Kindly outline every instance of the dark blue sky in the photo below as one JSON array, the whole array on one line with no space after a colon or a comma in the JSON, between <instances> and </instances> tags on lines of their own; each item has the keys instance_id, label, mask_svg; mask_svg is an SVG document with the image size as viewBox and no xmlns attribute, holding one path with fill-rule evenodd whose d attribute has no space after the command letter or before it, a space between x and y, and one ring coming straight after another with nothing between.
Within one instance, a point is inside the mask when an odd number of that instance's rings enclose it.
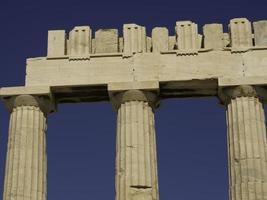
<instances>
[{"instance_id":1,"label":"dark blue sky","mask_svg":"<svg viewBox=\"0 0 267 200\"><path fill-rule=\"evenodd\" d=\"M0 22L1 26L0 37L1 52L0 75L0 87L24 85L25 67L25 58L30 57L46 56L47 40L47 30L52 29L64 29L68 31L76 25L90 25L94 31L100 28L122 28L123 23L135 23L146 26L148 35L154 26L166 26L173 35L176 20L190 20L199 24L200 32L204 23L223 23L226 29L229 19L237 17L246 17L252 21L267 19L267 2L263 0L224 0L220 1L212 0L186 0L154 1L150 0L120 1L103 0L89 1L64 1L48 0L40 2L31 0L27 1L20 1L0 2ZM219 106L217 98L200 98L198 99L179 99L163 101L156 113L156 124L158 151L159 184L161 200L195 200L224 200L228 198L228 192L226 134L225 112L223 107ZM114 199L114 175L116 116L109 103L96 103L92 104L67 104L58 106L58 112L49 116L48 123L48 200L94 200ZM4 174L4 163L6 151L9 115L3 105L0 104L0 193L2 194Z\"/></svg>"}]
</instances>

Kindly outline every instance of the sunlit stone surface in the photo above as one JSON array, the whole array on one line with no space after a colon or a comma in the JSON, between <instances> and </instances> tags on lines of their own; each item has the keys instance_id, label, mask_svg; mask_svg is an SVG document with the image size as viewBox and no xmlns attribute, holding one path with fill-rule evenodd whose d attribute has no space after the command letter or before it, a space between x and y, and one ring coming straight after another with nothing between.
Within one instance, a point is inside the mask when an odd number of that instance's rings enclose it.
<instances>
[{"instance_id":1,"label":"sunlit stone surface","mask_svg":"<svg viewBox=\"0 0 267 200\"><path fill-rule=\"evenodd\" d=\"M92 30L90 26L76 26L71 31L59 30L52 30L48 32L47 57L27 58L25 86L15 87L1 87L0 95L10 112L10 124L5 177L4 200L46 200L46 144L45 140L46 122L48 114L56 111L57 104L66 103L86 103L102 101L110 101L117 114L116 181L116 200L159 200L154 113L161 100L172 98L218 96L221 102L225 106L227 114L229 169L229 176L230 182L229 195L231 200L267 200L267 164L267 155L266 128L263 107L266 101L267 69L267 20L251 23L247 18L236 18L229 21L228 32L224 32L223 25L218 23L203 25L203 35L201 35L197 24L191 21L176 21L173 32L164 27L155 27L150 34L144 26L137 24L124 24L121 32L116 29L107 28Z\"/></svg>"}]
</instances>

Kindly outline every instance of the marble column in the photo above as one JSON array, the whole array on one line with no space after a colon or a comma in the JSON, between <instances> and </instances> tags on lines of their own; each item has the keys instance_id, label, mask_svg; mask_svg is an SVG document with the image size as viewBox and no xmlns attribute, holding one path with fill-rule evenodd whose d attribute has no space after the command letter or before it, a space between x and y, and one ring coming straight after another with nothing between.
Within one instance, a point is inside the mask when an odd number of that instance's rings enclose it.
<instances>
[{"instance_id":1,"label":"marble column","mask_svg":"<svg viewBox=\"0 0 267 200\"><path fill-rule=\"evenodd\" d=\"M263 100L266 100L267 92L259 87L247 86L238 86L229 88L223 89L221 95L221 101L225 104L227 112L228 148L229 184L229 199L234 200L267 200L267 162L266 139L266 131L265 118L263 104Z\"/></svg>"},{"instance_id":2,"label":"marble column","mask_svg":"<svg viewBox=\"0 0 267 200\"><path fill-rule=\"evenodd\" d=\"M117 127L116 158L116 200L158 200L159 198L158 184L157 165L156 142L154 119L154 111L157 101L156 95L149 92L143 92L139 90L131 90L118 94L116 100L118 104Z\"/></svg>"},{"instance_id":3,"label":"marble column","mask_svg":"<svg viewBox=\"0 0 267 200\"><path fill-rule=\"evenodd\" d=\"M21 95L13 98L10 118L9 135L7 152L5 174L4 189L3 200L47 200L47 167L46 144L46 112L44 108L45 104L41 99L30 95Z\"/></svg>"}]
</instances>

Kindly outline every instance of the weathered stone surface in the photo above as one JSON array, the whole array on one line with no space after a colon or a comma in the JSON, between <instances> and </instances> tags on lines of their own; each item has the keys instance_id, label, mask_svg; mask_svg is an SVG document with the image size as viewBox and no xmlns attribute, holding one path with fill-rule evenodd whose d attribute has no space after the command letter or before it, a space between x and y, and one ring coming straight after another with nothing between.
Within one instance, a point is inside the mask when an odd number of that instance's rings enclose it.
<instances>
[{"instance_id":1,"label":"weathered stone surface","mask_svg":"<svg viewBox=\"0 0 267 200\"><path fill-rule=\"evenodd\" d=\"M64 56L66 53L66 43L65 34L65 30L54 30L52 31L48 31L48 41L47 56L50 57L57 57Z\"/></svg>"},{"instance_id":2,"label":"weathered stone surface","mask_svg":"<svg viewBox=\"0 0 267 200\"><path fill-rule=\"evenodd\" d=\"M152 44L153 52L169 51L168 50L169 42L169 32L167 28L163 27L157 27L152 30Z\"/></svg>"},{"instance_id":3,"label":"weathered stone surface","mask_svg":"<svg viewBox=\"0 0 267 200\"><path fill-rule=\"evenodd\" d=\"M207 48L211 48L216 50L217 49L221 49L224 47L224 43L223 38L224 40L223 33L223 28L222 24L207 24L203 26L204 40L204 47Z\"/></svg>"},{"instance_id":4,"label":"weathered stone surface","mask_svg":"<svg viewBox=\"0 0 267 200\"><path fill-rule=\"evenodd\" d=\"M36 103L35 98L29 101L30 95L26 104L20 101L26 98L18 99L16 101L17 106L15 106L11 114L10 119L9 137L8 146L6 166L4 189L4 193L3 200L19 200L21 199L28 200L36 199L41 200L47 200L47 169L46 146L46 137L45 133L46 129L46 118L44 113L40 109Z\"/></svg>"},{"instance_id":5,"label":"weathered stone surface","mask_svg":"<svg viewBox=\"0 0 267 200\"><path fill-rule=\"evenodd\" d=\"M252 45L252 36L251 23L245 18L237 18L230 20L230 26L229 24L230 30L231 42L231 46L234 48L244 48L251 47Z\"/></svg>"},{"instance_id":6,"label":"weathered stone surface","mask_svg":"<svg viewBox=\"0 0 267 200\"><path fill-rule=\"evenodd\" d=\"M45 86L36 86L32 87L19 87L1 88L0 91L0 95L6 106L9 112L12 112L13 108L18 106L18 102L23 103L20 105L25 105L38 106L43 112L47 113L51 113L56 111L56 106L53 94L52 95L51 90L49 87ZM28 104L31 102L36 102L33 104Z\"/></svg>"},{"instance_id":7,"label":"weathered stone surface","mask_svg":"<svg viewBox=\"0 0 267 200\"><path fill-rule=\"evenodd\" d=\"M141 89L147 91L153 90L154 91L158 91L160 87L159 84L159 82L155 81L143 81L145 82L140 81L139 82L127 83L123 82L119 82L109 83L108 86L108 91L111 92L125 91L130 90L139 90Z\"/></svg>"},{"instance_id":8,"label":"weathered stone surface","mask_svg":"<svg viewBox=\"0 0 267 200\"><path fill-rule=\"evenodd\" d=\"M126 57L130 56L135 53L142 53L146 52L146 39L147 41L146 35L146 31L145 27L140 26L135 24L124 24L123 28L124 46L123 50L124 54Z\"/></svg>"},{"instance_id":9,"label":"weathered stone surface","mask_svg":"<svg viewBox=\"0 0 267 200\"><path fill-rule=\"evenodd\" d=\"M266 129L263 105L262 105L261 100L256 96L261 96L254 88L250 86L243 87L245 88L240 87L225 89L225 93L228 97L229 100L226 101L227 113L228 141L229 170L230 186L230 200L239 200L252 199L263 200L267 199L267 172Z\"/></svg>"},{"instance_id":10,"label":"weathered stone surface","mask_svg":"<svg viewBox=\"0 0 267 200\"><path fill-rule=\"evenodd\" d=\"M197 49L199 48L199 44L198 31L197 24L193 23L190 21L179 21L177 22L176 23L176 28L177 42L178 50L192 50Z\"/></svg>"},{"instance_id":11,"label":"weathered stone surface","mask_svg":"<svg viewBox=\"0 0 267 200\"><path fill-rule=\"evenodd\" d=\"M190 63L188 60L189 58L172 54L161 54L161 55L149 53L129 59L118 57L98 57L94 58L91 54L90 62L71 62L67 59L49 60L45 58L41 59L34 59L28 60L26 82L26 86L60 86L64 87L70 85L105 85L114 82L132 82L133 80L140 81L152 81L157 80L161 82L188 80L196 79L205 81L211 78L217 79L219 77L235 77L245 73L248 76L259 76L267 72L267 64L265 61L265 55L263 49L262 53L253 54L252 52L245 55L235 55L231 54L227 51L221 51L215 52L211 51L203 53L199 56L190 57ZM250 56L255 58L252 63L247 62L243 63L243 59L250 61Z\"/></svg>"},{"instance_id":12,"label":"weathered stone surface","mask_svg":"<svg viewBox=\"0 0 267 200\"><path fill-rule=\"evenodd\" d=\"M70 56L78 57L81 56L87 56L90 52L91 54L92 40L92 32L89 26L76 26L69 34L69 42L70 48L69 46L70 52Z\"/></svg>"},{"instance_id":13,"label":"weathered stone surface","mask_svg":"<svg viewBox=\"0 0 267 200\"><path fill-rule=\"evenodd\" d=\"M123 95L124 97L121 105L118 110L117 125L117 136L116 159L116 200L153 200L159 200L158 187L156 144L154 117L153 109L149 106L150 103L145 100L146 96L145 95L139 99L131 100L132 94L131 91L129 94Z\"/></svg>"},{"instance_id":14,"label":"weathered stone surface","mask_svg":"<svg viewBox=\"0 0 267 200\"><path fill-rule=\"evenodd\" d=\"M95 32L95 53L114 53L118 52L119 47L118 40L118 30L116 29L101 29Z\"/></svg>"},{"instance_id":15,"label":"weathered stone surface","mask_svg":"<svg viewBox=\"0 0 267 200\"><path fill-rule=\"evenodd\" d=\"M258 46L267 46L267 20L261 20L263 21L258 21L253 23L254 33L255 41L255 45Z\"/></svg>"},{"instance_id":16,"label":"weathered stone surface","mask_svg":"<svg viewBox=\"0 0 267 200\"><path fill-rule=\"evenodd\" d=\"M218 85L222 87L233 86L246 85L261 86L263 82L267 82L267 78L266 76L250 77L245 77L239 76L241 77L229 78L231 77L225 78L219 78L218 81Z\"/></svg>"},{"instance_id":17,"label":"weathered stone surface","mask_svg":"<svg viewBox=\"0 0 267 200\"><path fill-rule=\"evenodd\" d=\"M46 114L55 111L54 103L111 101L118 114L116 173L116 200L158 200L158 189L154 121L154 111L158 106L159 101L158 96L162 99L186 97L220 96L223 103L227 106L228 126L230 188L231 200L266 200L266 160L267 146L263 108L267 94L265 90L267 84L266 33L266 21L254 23L255 37L252 35L250 22L245 18L230 20L230 33L222 33L221 25L208 25L204 27L205 44L203 49L203 36L198 34L197 25L189 21L177 22L176 29L177 42L175 36L169 36L165 29L153 29L152 38L146 36L144 27L133 24L124 24L123 37L118 38L117 32L98 31L94 40L89 27L75 27L66 41L67 48L64 47L63 32L49 32L48 47L48 56L28 59L26 71L25 86L21 87L0 88L0 95L10 109L11 113L10 130L10 137L6 171L4 200L46 200L46 181L45 172L46 158L44 154L36 157L36 148L41 153L46 145L40 142L44 137ZM43 169L36 168L33 163L39 162ZM43 186L39 183L36 190L36 183L42 181ZM225 90L217 90L226 87L230 87ZM256 46L252 45L254 37ZM151 51L152 43L153 39L153 51ZM42 99L42 103L36 99ZM39 138L37 142L36 134Z\"/></svg>"}]
</instances>

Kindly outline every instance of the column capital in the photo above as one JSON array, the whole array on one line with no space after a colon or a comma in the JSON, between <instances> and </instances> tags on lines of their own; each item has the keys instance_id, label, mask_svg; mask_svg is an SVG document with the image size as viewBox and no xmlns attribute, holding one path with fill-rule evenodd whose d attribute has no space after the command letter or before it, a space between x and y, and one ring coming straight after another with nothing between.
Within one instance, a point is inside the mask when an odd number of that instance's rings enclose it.
<instances>
[{"instance_id":1,"label":"column capital","mask_svg":"<svg viewBox=\"0 0 267 200\"><path fill-rule=\"evenodd\" d=\"M219 88L218 96L222 104L226 105L227 104L233 99L240 97L255 97L259 98L262 102L265 102L267 99L267 90L264 88L259 86L245 85L240 85L238 86L231 86L227 87Z\"/></svg>"},{"instance_id":2,"label":"column capital","mask_svg":"<svg viewBox=\"0 0 267 200\"><path fill-rule=\"evenodd\" d=\"M21 94L23 95L19 95L11 96L3 98L4 101L9 112L12 112L13 109L22 106L30 106L39 107L42 112L46 114L48 114L53 112L56 110L55 106L54 99L52 99L48 96L43 95L39 96L32 95L26 94Z\"/></svg>"},{"instance_id":3,"label":"column capital","mask_svg":"<svg viewBox=\"0 0 267 200\"><path fill-rule=\"evenodd\" d=\"M31 87L27 86L23 86L21 87L13 87L1 88L0 91L0 96L1 98L4 102L9 112L12 112L13 109L20 106L33 106L38 107L46 114L51 113L56 111L56 105L54 97L49 87L37 86L33 86Z\"/></svg>"},{"instance_id":4,"label":"column capital","mask_svg":"<svg viewBox=\"0 0 267 200\"><path fill-rule=\"evenodd\" d=\"M154 109L156 109L159 105L159 98L157 92L147 91L132 89L133 90L128 90L124 91L114 92L111 94L110 95L110 100L113 106L117 111L120 106L120 105L126 102L133 101L139 101L148 102L149 105Z\"/></svg>"}]
</instances>

